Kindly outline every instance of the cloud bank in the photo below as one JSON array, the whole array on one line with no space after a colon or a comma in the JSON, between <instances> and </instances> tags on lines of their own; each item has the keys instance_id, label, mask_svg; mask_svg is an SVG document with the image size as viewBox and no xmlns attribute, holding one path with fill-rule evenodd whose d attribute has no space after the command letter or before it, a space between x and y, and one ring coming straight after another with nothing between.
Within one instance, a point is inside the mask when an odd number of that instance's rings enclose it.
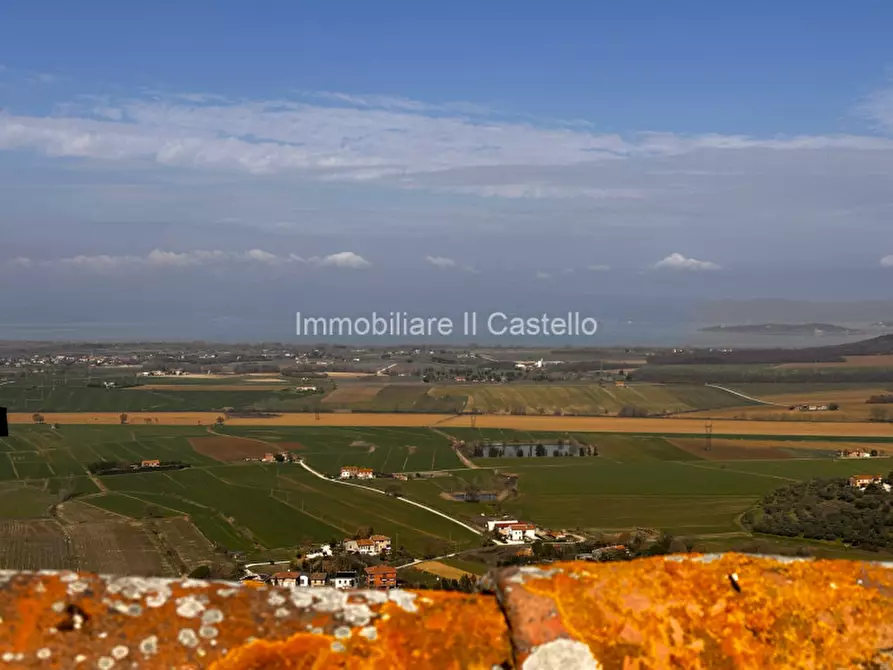
<instances>
[{"instance_id":1,"label":"cloud bank","mask_svg":"<svg viewBox=\"0 0 893 670\"><path fill-rule=\"evenodd\" d=\"M653 268L659 270L663 269L670 270L700 271L715 270L721 269L719 265L713 262L694 259L686 257L679 253L673 253L654 264Z\"/></svg>"}]
</instances>

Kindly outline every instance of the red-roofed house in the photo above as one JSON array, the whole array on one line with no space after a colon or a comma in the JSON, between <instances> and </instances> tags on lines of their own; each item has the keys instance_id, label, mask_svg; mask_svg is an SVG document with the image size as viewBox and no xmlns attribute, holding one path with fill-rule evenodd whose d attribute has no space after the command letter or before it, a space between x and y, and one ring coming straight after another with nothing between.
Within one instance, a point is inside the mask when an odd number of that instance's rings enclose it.
<instances>
[{"instance_id":1,"label":"red-roofed house","mask_svg":"<svg viewBox=\"0 0 893 670\"><path fill-rule=\"evenodd\" d=\"M383 565L379 565L365 568L367 584L368 588L377 588L384 589L395 588L397 584L397 573L395 568Z\"/></svg>"},{"instance_id":2,"label":"red-roofed house","mask_svg":"<svg viewBox=\"0 0 893 670\"><path fill-rule=\"evenodd\" d=\"M531 523L516 523L512 524L497 524L497 532L509 543L515 544L527 541L532 541L536 539L536 526Z\"/></svg>"}]
</instances>

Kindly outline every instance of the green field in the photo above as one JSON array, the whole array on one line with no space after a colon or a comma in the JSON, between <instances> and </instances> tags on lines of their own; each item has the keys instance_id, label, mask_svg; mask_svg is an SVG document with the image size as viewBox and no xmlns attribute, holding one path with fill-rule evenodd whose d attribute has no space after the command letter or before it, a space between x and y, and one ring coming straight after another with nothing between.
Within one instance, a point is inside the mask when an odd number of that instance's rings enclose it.
<instances>
[{"instance_id":1,"label":"green field","mask_svg":"<svg viewBox=\"0 0 893 670\"><path fill-rule=\"evenodd\" d=\"M835 461L819 450L791 450L787 460L708 460L699 452L682 450L663 436L595 433L552 433L489 429L241 427L224 426L217 432L269 442L271 452L281 448L303 457L312 468L336 476L343 465L366 466L380 472L439 473L404 481L379 477L368 484L381 490L396 487L403 497L427 504L467 523L486 513L501 511L552 528L616 531L645 527L693 537L743 532L737 518L767 492L794 480L818 477L842 477L861 472L883 474L893 471L893 459ZM84 508L112 512L142 525L166 518L192 524L216 547L264 556L352 535L362 528L385 534L415 554L432 556L479 545L480 538L458 525L396 498L321 480L294 463L221 462L195 452L189 438L208 437L207 429L199 426L110 425L66 425L59 427L15 424L12 437L0 439L0 519L30 519L49 516L50 509L72 494L82 494ZM477 469L466 469L451 448L449 436L469 443L554 444L559 439L575 446L592 445L598 456L475 458ZM96 460L136 461L150 458L190 463L187 469L105 476L98 480L109 492L102 492L85 468ZM448 495L473 489L501 494L500 502L458 503Z\"/></svg>"},{"instance_id":2,"label":"green field","mask_svg":"<svg viewBox=\"0 0 893 670\"><path fill-rule=\"evenodd\" d=\"M303 457L315 469L326 474L337 475L343 465L367 467L379 472L421 471L461 467L461 463L451 448L449 440L431 430L423 428L277 428L227 427L218 429L219 433L270 441L274 445L281 443L297 444L301 447L294 452Z\"/></svg>"},{"instance_id":3,"label":"green field","mask_svg":"<svg viewBox=\"0 0 893 670\"><path fill-rule=\"evenodd\" d=\"M358 529L370 527L394 536L412 552L433 554L476 543L476 535L438 516L389 497L318 480L295 463L271 466L254 463L224 464L194 451L189 439L208 436L205 428L144 425L73 426L16 425L13 436L0 440L0 480L7 479L14 492L0 496L0 513L17 517L15 501L21 500L21 516L45 516L50 506L64 495L82 493L89 505L137 520L186 515L213 544L232 550L254 551L306 545L354 534ZM290 429L273 433L259 429L232 430L276 444L291 443L315 466L337 474L342 464L369 466L381 471L442 469L461 466L445 437L427 429L382 429ZM110 493L101 493L85 468L99 459L132 462L151 458L182 461L193 467L176 471L111 475L100 479ZM363 447L350 446L363 441Z\"/></svg>"},{"instance_id":4,"label":"green field","mask_svg":"<svg viewBox=\"0 0 893 670\"><path fill-rule=\"evenodd\" d=\"M466 384L437 386L429 394L433 396L455 395L468 398L466 409L489 413L544 414L587 415L616 414L625 406L636 407L653 414L663 414L705 409L717 409L748 404L746 400L715 388L697 385L630 384L625 387L595 384L525 383L470 385Z\"/></svg>"}]
</instances>

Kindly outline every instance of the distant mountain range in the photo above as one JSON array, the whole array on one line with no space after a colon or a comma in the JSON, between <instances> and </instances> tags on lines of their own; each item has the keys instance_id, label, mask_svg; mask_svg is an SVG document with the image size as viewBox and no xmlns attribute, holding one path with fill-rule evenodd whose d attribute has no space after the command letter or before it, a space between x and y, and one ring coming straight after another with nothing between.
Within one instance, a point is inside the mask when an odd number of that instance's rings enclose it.
<instances>
[{"instance_id":1,"label":"distant mountain range","mask_svg":"<svg viewBox=\"0 0 893 670\"><path fill-rule=\"evenodd\" d=\"M696 319L701 323L718 324L728 323L739 324L875 324L884 323L893 324L893 301L825 302L802 301L778 299L758 299L754 300L735 300L707 301L696 307Z\"/></svg>"},{"instance_id":2,"label":"distant mountain range","mask_svg":"<svg viewBox=\"0 0 893 670\"><path fill-rule=\"evenodd\" d=\"M831 334L838 335L859 334L862 330L826 323L815 322L811 323L770 323L710 326L698 329L702 332L735 333L741 333L771 335L808 335Z\"/></svg>"}]
</instances>

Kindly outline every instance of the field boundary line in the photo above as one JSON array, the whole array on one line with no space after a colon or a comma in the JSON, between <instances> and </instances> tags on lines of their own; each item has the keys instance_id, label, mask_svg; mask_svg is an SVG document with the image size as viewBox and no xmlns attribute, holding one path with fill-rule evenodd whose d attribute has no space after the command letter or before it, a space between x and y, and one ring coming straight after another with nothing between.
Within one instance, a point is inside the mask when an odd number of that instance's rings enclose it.
<instances>
[{"instance_id":1,"label":"field boundary line","mask_svg":"<svg viewBox=\"0 0 893 670\"><path fill-rule=\"evenodd\" d=\"M474 533L475 535L482 536L483 532L463 522L436 509L398 495L396 499L403 502L426 510L441 517L451 521ZM347 482L329 478L307 465L302 458L299 462L303 468L315 476L326 481L336 484L358 488L373 492L382 495L388 496L389 494L382 490L367 486Z\"/></svg>"},{"instance_id":2,"label":"field boundary line","mask_svg":"<svg viewBox=\"0 0 893 670\"><path fill-rule=\"evenodd\" d=\"M676 463L705 470L720 472L734 472L740 474L745 474L775 479L778 479L789 482L799 482L804 480L763 473L751 472L744 470L734 469L726 467L722 468L716 467L712 467L691 461L676 461ZM802 459L805 460L813 460L811 459Z\"/></svg>"}]
</instances>

